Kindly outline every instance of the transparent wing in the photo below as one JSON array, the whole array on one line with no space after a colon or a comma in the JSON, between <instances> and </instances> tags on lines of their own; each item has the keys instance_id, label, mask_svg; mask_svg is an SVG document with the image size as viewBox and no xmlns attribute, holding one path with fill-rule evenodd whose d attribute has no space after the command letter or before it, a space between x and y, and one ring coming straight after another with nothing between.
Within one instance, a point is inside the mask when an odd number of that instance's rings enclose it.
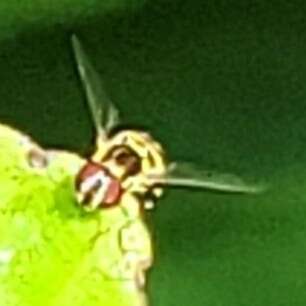
<instances>
[{"instance_id":1,"label":"transparent wing","mask_svg":"<svg viewBox=\"0 0 306 306\"><path fill-rule=\"evenodd\" d=\"M107 133L111 129L118 124L119 119L119 115L118 111L114 106L114 105L108 97L103 87L102 81L98 73L94 68L85 52L83 47L76 35L72 35L72 45L74 53L81 82L82 82L96 130L99 137L107 137Z\"/></svg>"},{"instance_id":2,"label":"transparent wing","mask_svg":"<svg viewBox=\"0 0 306 306\"><path fill-rule=\"evenodd\" d=\"M195 168L192 164L186 163L182 163L178 164L174 163L170 165L167 175L163 177L159 177L152 175L150 176L151 184L160 185L181 187L190 188L197 188L204 189L210 191L220 192L239 193L259 193L265 190L265 186L258 184L251 185L247 183L239 177L235 175L231 174L223 174L211 171L202 171Z\"/></svg>"}]
</instances>

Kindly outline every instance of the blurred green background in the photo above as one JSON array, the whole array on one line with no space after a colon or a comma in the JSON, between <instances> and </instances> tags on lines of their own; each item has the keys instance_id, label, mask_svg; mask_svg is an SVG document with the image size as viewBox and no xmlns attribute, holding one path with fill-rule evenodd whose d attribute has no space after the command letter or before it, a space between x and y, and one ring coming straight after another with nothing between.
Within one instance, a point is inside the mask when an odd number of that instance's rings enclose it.
<instances>
[{"instance_id":1,"label":"blurred green background","mask_svg":"<svg viewBox=\"0 0 306 306\"><path fill-rule=\"evenodd\" d=\"M199 168L235 173L243 176L268 182L271 187L264 195L251 197L214 194L199 192L172 190L161 200L156 211L147 216L155 238L156 265L150 274L149 291L152 306L206 306L273 305L277 306L306 305L306 138L306 6L304 1L296 1L156 0L69 0L53 1L49 0L15 1L4 0L0 4L0 117L2 122L8 123L31 135L43 146L64 148L84 154L90 153L93 136L91 121L75 71L69 39L71 33L77 33L97 68L103 76L107 90L120 109L125 122L144 127L150 131L164 144L172 159L193 161Z\"/></svg>"}]
</instances>

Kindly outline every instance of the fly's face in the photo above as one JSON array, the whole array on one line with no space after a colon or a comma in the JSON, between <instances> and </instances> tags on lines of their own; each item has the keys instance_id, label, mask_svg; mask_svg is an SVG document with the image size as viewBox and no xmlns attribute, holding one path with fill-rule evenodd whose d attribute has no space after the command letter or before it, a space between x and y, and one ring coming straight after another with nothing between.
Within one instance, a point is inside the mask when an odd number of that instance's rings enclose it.
<instances>
[{"instance_id":1,"label":"fly's face","mask_svg":"<svg viewBox=\"0 0 306 306\"><path fill-rule=\"evenodd\" d=\"M99 207L110 207L119 203L122 193L127 192L136 194L146 200L144 202L146 207L150 207L147 195L151 195L155 198L161 196L163 190L153 185L150 179L150 175L157 175L162 178L166 173L166 167L164 153L161 147L157 142L153 140L149 134L142 132L129 130L125 130L117 133L107 140L98 142L97 151L92 158L81 170L76 180L76 187L78 195L78 201L88 210L93 210Z\"/></svg>"}]
</instances>

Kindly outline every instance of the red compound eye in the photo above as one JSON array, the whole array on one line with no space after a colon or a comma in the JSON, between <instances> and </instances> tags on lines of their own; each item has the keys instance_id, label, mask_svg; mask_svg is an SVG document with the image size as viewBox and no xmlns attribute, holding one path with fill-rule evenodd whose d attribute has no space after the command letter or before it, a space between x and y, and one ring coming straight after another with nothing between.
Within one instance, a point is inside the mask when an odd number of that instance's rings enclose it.
<instances>
[{"instance_id":1,"label":"red compound eye","mask_svg":"<svg viewBox=\"0 0 306 306\"><path fill-rule=\"evenodd\" d=\"M86 163L84 167L80 170L76 178L76 189L79 190L82 183L84 181L88 178L95 174L99 171L101 171L101 170L106 172L108 170L101 165L97 163L93 162L89 161L91 162Z\"/></svg>"},{"instance_id":2,"label":"red compound eye","mask_svg":"<svg viewBox=\"0 0 306 306\"><path fill-rule=\"evenodd\" d=\"M101 199L98 199L99 207L110 207L115 205L119 203L120 198L122 191L120 181L113 177L110 173L107 168L100 164L90 161L81 169L76 178L76 190L83 194L83 200L81 204L86 206L90 206L93 201L96 200L96 197L101 195L100 190L105 189L102 193ZM86 191L82 190L82 184L91 181L88 188L86 188Z\"/></svg>"},{"instance_id":3,"label":"red compound eye","mask_svg":"<svg viewBox=\"0 0 306 306\"><path fill-rule=\"evenodd\" d=\"M119 181L115 179L112 179L109 184L109 186L106 192L104 200L102 204L102 206L104 206L103 204L106 204L107 206L111 206L118 203L118 199L119 200L122 193L121 185Z\"/></svg>"}]
</instances>

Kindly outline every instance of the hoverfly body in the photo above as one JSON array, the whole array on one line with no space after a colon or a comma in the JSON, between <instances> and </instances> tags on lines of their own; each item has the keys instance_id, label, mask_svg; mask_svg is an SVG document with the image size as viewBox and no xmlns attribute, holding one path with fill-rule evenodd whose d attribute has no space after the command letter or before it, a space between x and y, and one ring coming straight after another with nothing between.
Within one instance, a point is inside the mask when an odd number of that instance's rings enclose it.
<instances>
[{"instance_id":1,"label":"hoverfly body","mask_svg":"<svg viewBox=\"0 0 306 306\"><path fill-rule=\"evenodd\" d=\"M93 67L78 38L74 35L71 40L79 75L91 113L96 133L96 150L90 158L86 159L70 152L43 149L27 136L5 125L0 124L0 231L3 238L9 230L8 240L0 239L0 293L5 292L4 299L8 301L5 305L20 306L32 305L23 288L19 290L14 281L20 278L20 270L13 268L25 262L24 257L31 253L31 258L53 257L50 248L65 235L64 250L55 258L58 264L75 262L71 257L73 247L78 250L74 252L80 255L82 270L71 274L71 278L76 278L77 286L91 287L88 291L95 289L96 304L89 304L83 294L81 299L78 290L72 290L70 285L54 305L59 306L74 305L143 306L148 304L144 288L147 269L151 266L153 261L151 237L143 218L144 209L151 209L166 187L199 188L205 190L236 193L256 193L262 190L260 186L250 186L235 176L212 175L195 169L186 164L168 162L163 147L148 133L140 130L126 129L117 129L120 123L118 110L105 94L99 75ZM9 219L20 209L28 219L27 227L42 221L43 225L35 229L36 240L26 236L18 245L16 235L27 230L20 227L20 221L17 225ZM42 270L32 268L32 259L26 262L31 268L29 273L22 272L27 284L34 286ZM5 255L8 263L12 264L12 272L1 275L1 258ZM45 224L52 228L55 222L60 229L52 232L50 243L45 243ZM75 238L90 248L85 252L80 242L70 245ZM38 219L36 211L41 204L40 210L47 212L44 219L40 213ZM33 262L33 267L38 267L41 261ZM96 221L93 231L90 224ZM1 224L7 224L6 228L2 230ZM55 281L49 281L52 286L56 286ZM40 190L38 196L33 190ZM37 282L37 289L42 285ZM53 276L55 278L63 274Z\"/></svg>"},{"instance_id":2,"label":"hoverfly body","mask_svg":"<svg viewBox=\"0 0 306 306\"><path fill-rule=\"evenodd\" d=\"M143 196L149 191L153 193L156 197L160 197L162 193L162 188L168 186L176 186L184 188L192 187L215 191L235 193L256 193L262 190L262 186L251 186L246 184L238 177L234 175L217 175L217 177L211 172L197 171L191 164L171 162L167 163L163 147L147 133L139 130L121 130L113 135L111 131L117 127L119 123L119 112L108 98L103 89L97 73L91 65L77 37L73 35L72 42L80 78L84 87L97 133L96 142L96 151L92 157L91 162L87 163L84 169L80 171L79 179L92 167L97 169L106 167L117 178L117 182L126 192L138 194ZM87 209L96 209L99 205L99 201L97 197L94 201L89 201ZM82 203L86 196L82 192L77 195L79 200ZM151 207L150 203L143 203L143 207ZM107 205L100 197L100 205ZM95 193L100 195L100 191ZM179 176L175 173L181 173Z\"/></svg>"}]
</instances>

